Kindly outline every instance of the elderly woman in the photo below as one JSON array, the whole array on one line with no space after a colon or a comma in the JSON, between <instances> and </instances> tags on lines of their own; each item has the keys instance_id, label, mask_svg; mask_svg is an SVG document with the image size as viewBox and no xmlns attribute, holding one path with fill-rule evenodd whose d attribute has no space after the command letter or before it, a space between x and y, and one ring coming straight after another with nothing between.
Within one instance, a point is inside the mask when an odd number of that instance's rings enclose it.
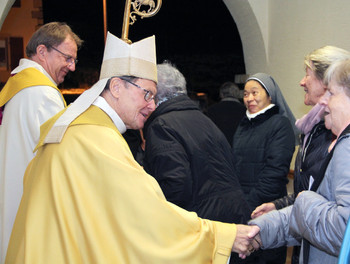
<instances>
[{"instance_id":1,"label":"elderly woman","mask_svg":"<svg viewBox=\"0 0 350 264\"><path fill-rule=\"evenodd\" d=\"M246 116L242 120L239 125L234 136L232 149L235 169L238 176L251 211L259 205L265 202L269 202L275 199L285 196L287 193L286 185L288 182L287 176L289 171L291 159L294 152L297 131L293 134L293 128L295 119L284 99L282 94L277 84L272 77L264 73L257 73L247 79L244 89L244 103L247 109ZM277 263L284 263L286 256L286 247L272 252L263 252L261 258L267 261L262 263L266 263L273 260Z\"/></svg>"},{"instance_id":2,"label":"elderly woman","mask_svg":"<svg viewBox=\"0 0 350 264\"><path fill-rule=\"evenodd\" d=\"M323 166L325 173L324 177L317 191L304 191L299 194L293 205L261 216L250 222L259 226L261 230L260 234L263 248L271 248L283 245L298 245L302 240L302 248L300 256L300 263L325 263L329 264L336 263L348 219L350 215L350 169L349 165L350 155L350 115L348 109L350 109L350 60L336 62L329 67L325 76L325 83L328 87L324 97L320 99L320 103L325 106L325 124L337 138L331 152Z\"/></svg>"},{"instance_id":3,"label":"elderly woman","mask_svg":"<svg viewBox=\"0 0 350 264\"><path fill-rule=\"evenodd\" d=\"M305 71L305 75L300 82L300 86L304 89L305 93L304 101L305 105L313 106L313 108L304 116L295 123L302 133L302 140L295 163L294 174L294 192L284 197L269 203L265 203L254 210L251 218L255 218L274 209L279 209L293 204L296 197L300 191L307 190L312 186L316 189L324 176L320 173L321 167L328 154L328 149L334 138L332 132L325 127L324 120L324 105L318 104L319 100L326 91L326 87L323 81L326 70L333 62L343 59L350 59L350 53L343 49L333 46L325 46L311 52L305 56L304 63ZM300 247L295 247L293 251L292 262L294 264L299 263L299 259Z\"/></svg>"}]
</instances>

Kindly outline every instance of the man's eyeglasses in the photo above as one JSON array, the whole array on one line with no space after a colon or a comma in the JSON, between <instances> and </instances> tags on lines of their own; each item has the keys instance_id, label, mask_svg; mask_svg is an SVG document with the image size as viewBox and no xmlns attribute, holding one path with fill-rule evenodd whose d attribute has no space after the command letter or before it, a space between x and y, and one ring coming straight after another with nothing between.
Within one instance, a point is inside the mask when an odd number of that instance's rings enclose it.
<instances>
[{"instance_id":1,"label":"man's eyeglasses","mask_svg":"<svg viewBox=\"0 0 350 264\"><path fill-rule=\"evenodd\" d=\"M58 52L66 58L66 62L68 63L68 66L70 66L74 63L76 66L78 62L78 60L73 58L73 57L62 52L56 48L52 46L51 47L52 49Z\"/></svg>"},{"instance_id":2,"label":"man's eyeglasses","mask_svg":"<svg viewBox=\"0 0 350 264\"><path fill-rule=\"evenodd\" d=\"M123 77L118 77L122 80L133 85L142 90L145 92L144 99L146 102L150 102L151 100L155 99L155 96L151 91L144 88L140 86L135 83L134 83Z\"/></svg>"}]
</instances>

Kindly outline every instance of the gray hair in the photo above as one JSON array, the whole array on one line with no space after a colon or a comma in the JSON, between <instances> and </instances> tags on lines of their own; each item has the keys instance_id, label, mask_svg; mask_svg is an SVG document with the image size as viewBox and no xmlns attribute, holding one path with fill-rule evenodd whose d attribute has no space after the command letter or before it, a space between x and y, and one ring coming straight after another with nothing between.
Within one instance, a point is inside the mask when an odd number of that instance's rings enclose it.
<instances>
[{"instance_id":1,"label":"gray hair","mask_svg":"<svg viewBox=\"0 0 350 264\"><path fill-rule=\"evenodd\" d=\"M157 72L158 78L157 89L157 93L156 98L158 102L158 105L163 102L170 99L180 95L187 94L186 81L184 77L180 71L173 65L170 62L166 61L161 64L157 64Z\"/></svg>"},{"instance_id":2,"label":"gray hair","mask_svg":"<svg viewBox=\"0 0 350 264\"><path fill-rule=\"evenodd\" d=\"M350 59L350 53L346 50L333 46L325 46L320 48L313 51L305 56L304 63L305 69L310 68L315 74L318 79L322 81L324 79L325 73L329 66L334 62L340 60Z\"/></svg>"},{"instance_id":3,"label":"gray hair","mask_svg":"<svg viewBox=\"0 0 350 264\"><path fill-rule=\"evenodd\" d=\"M350 97L350 59L339 61L338 61L332 64L327 70L325 74L324 83L328 86L331 82L335 83L341 87L343 87L346 94Z\"/></svg>"},{"instance_id":4,"label":"gray hair","mask_svg":"<svg viewBox=\"0 0 350 264\"><path fill-rule=\"evenodd\" d=\"M52 22L46 24L41 27L33 34L26 47L26 54L29 59L36 54L36 50L39 45L45 45L50 52L51 48L59 45L66 39L69 34L75 42L78 48L82 45L83 41L76 35L66 23L58 22Z\"/></svg>"},{"instance_id":5,"label":"gray hair","mask_svg":"<svg viewBox=\"0 0 350 264\"><path fill-rule=\"evenodd\" d=\"M221 99L225 98L230 97L238 99L242 97L241 94L242 94L239 88L235 83L231 82L225 82L225 83L221 85L220 90L220 97Z\"/></svg>"}]
</instances>

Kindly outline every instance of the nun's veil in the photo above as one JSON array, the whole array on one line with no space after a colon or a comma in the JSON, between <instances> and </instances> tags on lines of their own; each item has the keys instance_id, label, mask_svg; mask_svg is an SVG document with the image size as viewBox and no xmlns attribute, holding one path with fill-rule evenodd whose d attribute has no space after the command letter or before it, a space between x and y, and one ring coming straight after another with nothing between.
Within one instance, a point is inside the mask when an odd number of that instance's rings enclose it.
<instances>
[{"instance_id":1,"label":"nun's veil","mask_svg":"<svg viewBox=\"0 0 350 264\"><path fill-rule=\"evenodd\" d=\"M279 107L279 114L280 114L288 118L293 128L296 140L296 144L299 144L299 136L300 132L299 131L295 125L296 120L286 101L285 100L279 87L275 81L270 75L263 73L256 73L248 78L246 81L247 82L250 80L254 80L260 83L267 92L271 98L271 102Z\"/></svg>"}]
</instances>

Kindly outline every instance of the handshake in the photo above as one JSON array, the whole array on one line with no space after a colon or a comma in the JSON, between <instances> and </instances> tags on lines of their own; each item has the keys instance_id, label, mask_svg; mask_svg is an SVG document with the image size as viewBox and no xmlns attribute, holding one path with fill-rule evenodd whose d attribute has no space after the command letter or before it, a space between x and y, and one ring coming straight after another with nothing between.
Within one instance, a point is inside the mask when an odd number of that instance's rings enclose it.
<instances>
[{"instance_id":1,"label":"handshake","mask_svg":"<svg viewBox=\"0 0 350 264\"><path fill-rule=\"evenodd\" d=\"M259 234L260 233L260 229L258 226L254 225L249 226L245 225L237 225L237 234L231 251L238 253L241 258L244 259L256 250L262 247L262 243L261 238ZM253 219L264 214L276 209L275 204L271 202L269 203L265 203L259 206L252 212L251 217Z\"/></svg>"},{"instance_id":2,"label":"handshake","mask_svg":"<svg viewBox=\"0 0 350 264\"><path fill-rule=\"evenodd\" d=\"M238 253L240 258L244 259L256 250L258 250L262 245L261 239L259 234L260 230L259 226L254 225L250 226L246 225L242 225L238 224L237 226L236 224L237 230L237 232L235 240L233 244L232 251Z\"/></svg>"}]
</instances>

